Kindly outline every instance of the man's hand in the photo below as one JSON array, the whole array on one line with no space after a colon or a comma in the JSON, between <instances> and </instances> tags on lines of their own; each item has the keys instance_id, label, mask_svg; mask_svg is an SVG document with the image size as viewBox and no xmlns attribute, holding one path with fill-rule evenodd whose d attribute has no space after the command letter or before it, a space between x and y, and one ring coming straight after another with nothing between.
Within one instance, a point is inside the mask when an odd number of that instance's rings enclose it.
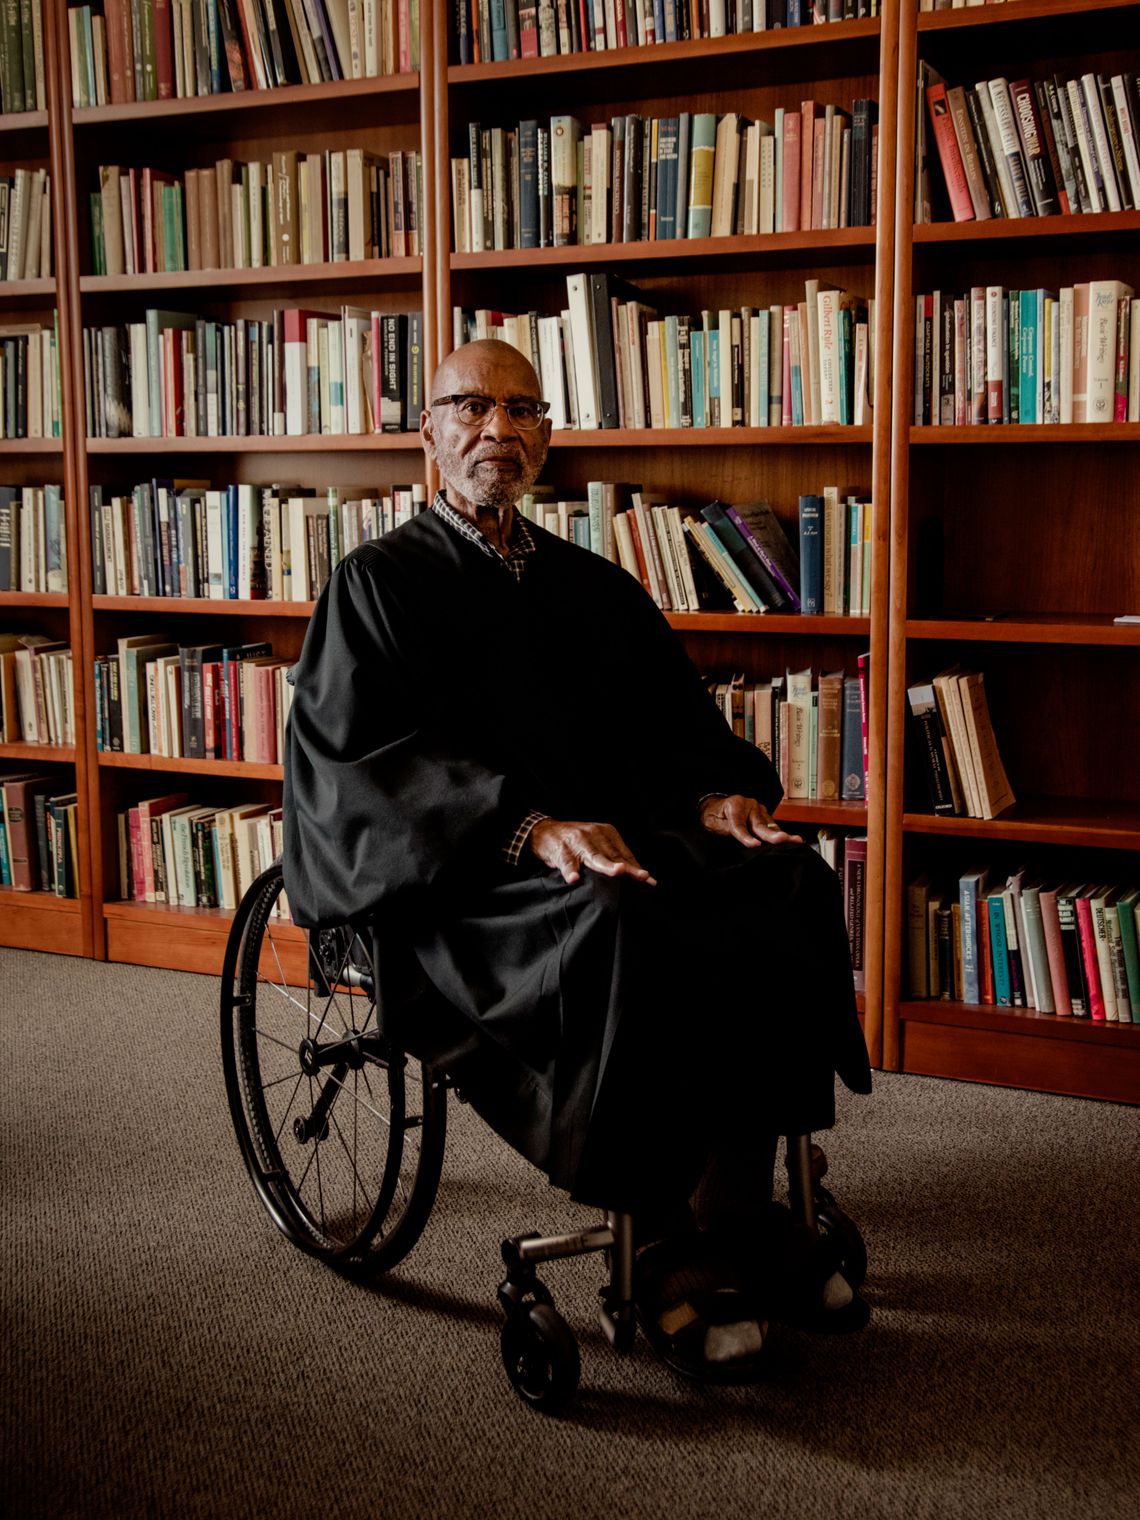
<instances>
[{"instance_id":1,"label":"man's hand","mask_svg":"<svg viewBox=\"0 0 1140 1520\"><path fill-rule=\"evenodd\" d=\"M755 847L763 843L776 844L787 842L803 843L800 836L787 833L776 825L765 807L755 799L736 794L708 797L700 804L700 819L703 826L712 833L732 837L747 847Z\"/></svg>"},{"instance_id":2,"label":"man's hand","mask_svg":"<svg viewBox=\"0 0 1140 1520\"><path fill-rule=\"evenodd\" d=\"M577 884L582 867L607 876L626 876L656 886L656 881L637 861L615 828L610 824L560 821L546 819L536 824L529 835L529 844L536 856L550 867L559 870L567 884Z\"/></svg>"}]
</instances>

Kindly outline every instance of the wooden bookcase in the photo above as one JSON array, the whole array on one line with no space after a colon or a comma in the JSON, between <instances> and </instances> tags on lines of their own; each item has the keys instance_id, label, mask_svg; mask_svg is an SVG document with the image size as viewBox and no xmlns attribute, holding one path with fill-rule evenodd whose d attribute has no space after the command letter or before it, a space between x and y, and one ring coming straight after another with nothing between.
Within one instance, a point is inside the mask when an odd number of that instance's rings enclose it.
<instances>
[{"instance_id":1,"label":"wooden bookcase","mask_svg":"<svg viewBox=\"0 0 1140 1520\"><path fill-rule=\"evenodd\" d=\"M127 634L164 633L178 643L269 641L275 655L295 659L303 641L312 603L93 596L88 489L95 483L121 493L148 479L193 479L217 486L233 483L384 487L424 481L424 464L417 435L88 439L83 394L83 327L141 319L147 307L174 308L222 319L267 317L275 307L293 305L335 313L342 304L372 305L391 311L423 310L428 338L433 308L430 259L418 257L239 270L112 276L93 275L88 202L101 163L179 170L224 158L268 160L275 150L359 147L378 153L421 147L426 104L417 75L399 75L329 84L72 110L63 0L50 0L62 22L60 148L67 194L66 257L69 319L64 342L76 404L70 426L73 454L68 486L85 653L82 676L86 701L93 703L93 660ZM280 800L281 765L97 752L94 722L85 727L82 748L92 898L91 953L108 959L213 973L219 972L230 915L222 911L120 901L116 814L141 798L179 791L204 804ZM425 26L425 59L430 57L430 27Z\"/></svg>"},{"instance_id":2,"label":"wooden bookcase","mask_svg":"<svg viewBox=\"0 0 1140 1520\"><path fill-rule=\"evenodd\" d=\"M76 550L75 496L69 485L75 445L69 426L75 410L67 378L62 379L63 437L0 440L0 477L5 485L30 486L53 482L64 487L68 546L68 593L0 592L0 627L7 631L40 633L70 643L73 654L75 716L78 742L74 747L0 742L0 768L41 772L57 777L60 794L74 789L82 800L86 792L85 707L85 653L84 584ZM0 311L3 323L37 321L50 326L53 310L58 311L62 369L63 335L68 310L69 290L62 232L74 203L63 164L62 139L63 118L60 84L53 62L59 55L54 8L48 3L43 18L48 110L0 115L0 172L8 174L17 168L48 169L51 176L54 278L0 282ZM0 945L90 956L93 952L91 859L84 806L79 809L78 897L62 899L49 892L0 891Z\"/></svg>"},{"instance_id":3,"label":"wooden bookcase","mask_svg":"<svg viewBox=\"0 0 1140 1520\"><path fill-rule=\"evenodd\" d=\"M884 1057L887 1068L1128 1101L1140 1101L1140 1024L1103 1024L1016 1009L906 999L906 883L920 871L944 872L949 881L971 866L1024 864L1052 880L1127 881L1140 845L1140 773L1131 761L1140 720L1140 628L1114 625L1113 615L1140 609L1140 425L919 427L913 424L914 295L940 288L959 292L975 285L1055 288L1093 278L1140 279L1140 212L981 222L913 224L916 68L925 59L952 83L1063 72L1135 70L1140 62L1140 5L1123 1L1020 0L1001 7L904 15L900 43L891 562L885 912ZM930 815L916 766L907 767L906 686L954 663L983 670L995 729L1017 803L994 821Z\"/></svg>"},{"instance_id":4,"label":"wooden bookcase","mask_svg":"<svg viewBox=\"0 0 1140 1520\"><path fill-rule=\"evenodd\" d=\"M544 478L574 499L584 499L589 480L637 482L682 506L698 507L714 497L731 502L767 498L796 540L798 495L821 491L825 483L870 492L876 507L871 618L676 614L669 617L699 668L721 676L740 670L753 680L808 666L854 674L859 653L871 653L870 784L867 804L784 801L779 816L790 828L836 825L868 833L865 1031L873 1061L880 1060L881 873L885 761L884 726L893 236L892 201L898 8L891 0L879 18L825 26L545 59L449 66L437 89L434 173L441 245L451 248L449 158L466 152L468 123L514 127L521 118L571 114L587 126L630 111L649 116L733 110L770 121L777 106L797 110L807 97L850 110L852 99L866 95L879 100L879 187L876 226L833 231L451 254L440 271L438 327L442 353L450 344L450 306L557 312L566 304L566 273L581 269L613 268L667 312L802 301L805 277L877 298L875 421L862 427L555 431Z\"/></svg>"},{"instance_id":5,"label":"wooden bookcase","mask_svg":"<svg viewBox=\"0 0 1140 1520\"><path fill-rule=\"evenodd\" d=\"M420 76L72 111L64 0L46 5L51 110L43 116L0 120L2 162L51 162L58 238L55 289L0 288L0 303L24 313L59 306L66 424L62 449L0 444L12 483L64 479L72 572L69 598L3 597L6 626L38 626L72 639L81 741L70 757L81 802L80 901L0 902L0 941L214 973L230 921L225 913L119 902L115 812L137 798L177 789L204 800L277 798L280 767L97 754L90 711L92 660L124 633L168 630L180 642L267 639L285 657L300 650L309 605L93 597L87 515L90 484L123 489L150 477L377 486L426 478L416 437L107 441L84 436L82 326L140 317L148 305L254 317L281 303L329 308L350 301L424 311L425 381L450 345L452 304L561 310L568 271L612 268L675 311L801 299L806 276L876 297L874 421L864 428L556 433L544 478L580 497L589 479L637 481L684 504L766 497L791 525L799 495L830 484L867 490L877 506L870 619L690 614L672 620L701 669L758 678L796 668L853 670L859 653L871 651L870 784L867 806L786 803L786 820L868 832L866 1036L873 1060L888 1067L1137 1101L1140 1096L1140 1027L1107 1027L1011 1011L903 999L905 884L914 870L1015 853L1055 875L1119 876L1140 841L1140 783L1127 760L1140 716L1136 630L1112 625L1114 612L1137 609L1140 427L915 429L911 420L914 292L980 283L1050 283L1118 271L1136 282L1138 214L913 227L915 63L926 56L951 80L1041 65L1136 66L1140 0L1012 0L1005 6L918 14L918 0L885 0L878 18L764 34L497 64L449 66L447 0L422 0ZM879 201L874 229L451 255L449 162L472 119L503 126L564 111L592 123L617 114L736 109L757 118L810 97L846 107L863 94L879 100ZM333 145L422 148L425 198L422 260L116 279L91 274L86 204L100 162L169 167ZM1012 813L991 823L928 817L906 785L905 685L957 659L984 667L998 734L1019 800ZM933 516L946 542L943 605L922 603L918 527ZM1004 613L995 623L945 610Z\"/></svg>"}]
</instances>

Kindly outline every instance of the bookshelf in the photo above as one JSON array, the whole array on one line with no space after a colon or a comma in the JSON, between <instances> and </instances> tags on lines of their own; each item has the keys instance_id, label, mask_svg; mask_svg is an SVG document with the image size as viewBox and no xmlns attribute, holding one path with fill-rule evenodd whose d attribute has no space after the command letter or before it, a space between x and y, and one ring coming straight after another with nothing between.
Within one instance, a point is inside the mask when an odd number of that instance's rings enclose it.
<instances>
[{"instance_id":1,"label":"bookshelf","mask_svg":"<svg viewBox=\"0 0 1140 1520\"><path fill-rule=\"evenodd\" d=\"M876 299L874 422L859 427L555 430L544 477L564 495L583 499L588 480L628 481L666 492L669 502L696 508L715 497L728 503L767 498L795 539L798 496L832 484L868 492L877 505L870 617L681 613L668 616L698 667L712 675L743 671L750 680L780 675L790 668L854 671L859 654L871 652L869 800L860 803L786 799L778 816L790 827L832 826L868 834L867 905L867 993L860 1001L871 1059L880 1061L881 871L884 814L887 570L891 348L889 335L894 256L891 192L894 159L898 6L891 0L877 17L824 26L508 62L449 65L438 89L434 158L441 254L438 358L450 345L450 307L497 307L508 276L510 311L558 312L566 303L566 274L579 270L613 270L668 313L802 301L805 277ZM805 98L846 108L858 97L875 97L879 106L878 206L875 227L452 253L450 158L465 153L469 123L513 128L522 119L574 115L587 128L630 112L647 116L732 111L771 122L777 106L797 111ZM442 26L445 7L436 6L436 26Z\"/></svg>"},{"instance_id":2,"label":"bookshelf","mask_svg":"<svg viewBox=\"0 0 1140 1520\"><path fill-rule=\"evenodd\" d=\"M66 226L69 379L77 397L84 396L83 328L141 321L147 308L177 309L216 320L268 319L276 307L299 307L335 316L344 304L423 314L428 336L432 310L430 259L422 255L119 275L94 272L89 201L102 164L157 169L176 175L223 160L268 162L275 152L320 153L357 148L378 156L423 149L431 97L418 72L156 101L72 107L64 0L52 0L63 41L56 55L61 94L59 155L71 213ZM194 479L216 488L231 484L384 488L423 480L423 462L416 434L330 434L133 437L88 437L88 415L81 401L69 430L77 578L84 643L83 680L88 704L94 704L93 662L131 634L162 633L177 644L271 643L274 655L292 661L299 653L313 604L304 602L94 594L88 505L91 486L126 495L138 481ZM279 802L283 768L277 764L98 751L94 721L85 725L79 750L85 783L91 877L90 952L101 958L217 974L232 916L223 910L121 901L117 813L142 799L178 791L207 806ZM422 25L422 69L430 70L431 26Z\"/></svg>"},{"instance_id":3,"label":"bookshelf","mask_svg":"<svg viewBox=\"0 0 1140 1520\"><path fill-rule=\"evenodd\" d=\"M71 397L61 363L62 437L11 438L0 441L0 483L14 487L55 485L63 487L68 548L67 592L0 591L0 628L14 633L37 633L70 645L73 655L73 701L78 739L85 729L83 584L75 552L75 499L71 484L72 451L68 424L72 415ZM0 115L0 174L11 175L18 169L46 169L51 176L52 277L0 281L0 323L50 322L56 310L62 334L69 294L61 229L68 218L70 203L66 176L62 171L60 86L52 61L59 55L54 7L45 5L43 21L47 109ZM86 810L80 802L77 821L76 897L59 897L48 891L0 891L0 945L88 956L93 953L90 856ZM54 793L76 792L82 800L86 787L85 751L81 742L73 746L9 742L0 744L0 768L6 773L42 774L52 778Z\"/></svg>"},{"instance_id":4,"label":"bookshelf","mask_svg":"<svg viewBox=\"0 0 1140 1520\"><path fill-rule=\"evenodd\" d=\"M1128 756L1139 717L1137 671L1140 628L1113 624L1114 615L1135 611L1140 593L1140 426L1132 423L918 427L912 418L916 294L937 289L1060 287L1084 280L1119 278L1137 284L1137 211L953 223L945 206L929 223L914 225L914 143L918 64L925 60L950 82L1136 70L1140 9L1136 4L1021 0L998 8L904 13L900 36L899 133L894 341L887 796L885 860L884 1065L892 1069L1134 1102L1140 1097L1140 1025L908 996L906 957L907 885L920 871L956 877L976 865L992 864L999 877L1023 864L1046 880L1129 883L1140 839L1140 789ZM993 820L929 813L907 717L907 685L956 663L983 671L997 738L1018 801Z\"/></svg>"}]
</instances>

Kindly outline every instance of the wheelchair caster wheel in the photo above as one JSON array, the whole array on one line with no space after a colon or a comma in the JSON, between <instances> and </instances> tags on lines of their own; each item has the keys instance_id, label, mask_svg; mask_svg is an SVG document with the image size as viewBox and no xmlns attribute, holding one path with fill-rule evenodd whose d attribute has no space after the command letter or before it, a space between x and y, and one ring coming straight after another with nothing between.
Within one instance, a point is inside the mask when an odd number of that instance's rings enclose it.
<instances>
[{"instance_id":1,"label":"wheelchair caster wheel","mask_svg":"<svg viewBox=\"0 0 1140 1520\"><path fill-rule=\"evenodd\" d=\"M820 1234L838 1249L839 1259L838 1269L853 1291L857 1292L865 1281L868 1267L866 1246L857 1225L829 1196L817 1202L817 1221Z\"/></svg>"},{"instance_id":2,"label":"wheelchair caster wheel","mask_svg":"<svg viewBox=\"0 0 1140 1520\"><path fill-rule=\"evenodd\" d=\"M508 1317L501 1331L501 1350L504 1367L513 1386L524 1402L547 1413L558 1413L574 1394L580 1378L580 1357L575 1337L565 1321L549 1303L533 1303L516 1308Z\"/></svg>"}]
</instances>

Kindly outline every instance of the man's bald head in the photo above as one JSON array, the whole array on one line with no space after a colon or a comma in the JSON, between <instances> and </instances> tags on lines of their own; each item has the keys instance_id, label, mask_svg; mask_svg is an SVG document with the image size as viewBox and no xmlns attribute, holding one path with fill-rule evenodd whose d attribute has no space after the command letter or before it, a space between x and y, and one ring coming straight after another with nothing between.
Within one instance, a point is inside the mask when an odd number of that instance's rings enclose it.
<instances>
[{"instance_id":1,"label":"man's bald head","mask_svg":"<svg viewBox=\"0 0 1140 1520\"><path fill-rule=\"evenodd\" d=\"M430 406L421 414L421 432L427 454L437 463L448 499L460 511L484 509L502 512L530 488L544 464L550 437L550 422L544 419L536 429L516 428L504 408L509 402L542 400L540 383L531 363L511 345L498 340L477 340L454 351L444 359L434 374ZM466 426L450 398L456 396L479 396L498 403L481 422Z\"/></svg>"}]
</instances>

